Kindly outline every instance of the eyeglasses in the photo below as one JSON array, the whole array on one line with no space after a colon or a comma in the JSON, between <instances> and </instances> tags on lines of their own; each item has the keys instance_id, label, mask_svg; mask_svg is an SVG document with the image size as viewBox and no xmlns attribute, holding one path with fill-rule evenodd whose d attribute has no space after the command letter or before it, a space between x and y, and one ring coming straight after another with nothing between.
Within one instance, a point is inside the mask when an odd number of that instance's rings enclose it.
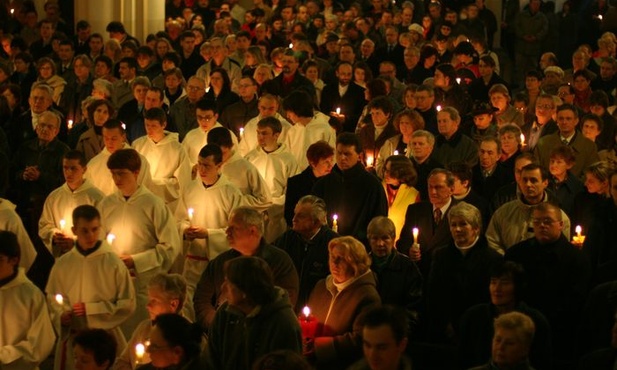
<instances>
[{"instance_id":1,"label":"eyeglasses","mask_svg":"<svg viewBox=\"0 0 617 370\"><path fill-rule=\"evenodd\" d=\"M207 122L211 121L214 117L213 115L209 116L205 116L197 115L196 117L198 121L203 121Z\"/></svg>"},{"instance_id":2,"label":"eyeglasses","mask_svg":"<svg viewBox=\"0 0 617 370\"><path fill-rule=\"evenodd\" d=\"M199 86L189 86L191 85L187 86L187 89L191 91L192 91L205 90Z\"/></svg>"},{"instance_id":3,"label":"eyeglasses","mask_svg":"<svg viewBox=\"0 0 617 370\"><path fill-rule=\"evenodd\" d=\"M532 221L533 225L543 225L548 226L554 223L559 222L558 220L554 220L550 218L541 218L543 219L537 218L533 218Z\"/></svg>"}]
</instances>

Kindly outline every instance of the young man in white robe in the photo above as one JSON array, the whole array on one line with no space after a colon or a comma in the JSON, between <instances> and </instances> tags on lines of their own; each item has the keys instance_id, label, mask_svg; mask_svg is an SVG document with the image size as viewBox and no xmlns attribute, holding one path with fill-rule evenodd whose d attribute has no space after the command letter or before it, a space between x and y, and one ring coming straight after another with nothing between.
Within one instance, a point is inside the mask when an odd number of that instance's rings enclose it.
<instances>
[{"instance_id":1,"label":"young man in white robe","mask_svg":"<svg viewBox=\"0 0 617 370\"><path fill-rule=\"evenodd\" d=\"M173 214L160 198L138 183L141 161L139 154L133 149L117 150L109 159L108 166L118 190L114 193L104 198L99 205L103 224L103 233L109 240L113 239L112 248L131 272L137 296L137 310L122 326L123 333L128 337L139 323L147 317L147 284L152 277L158 273L168 271L181 248L181 242Z\"/></svg>"},{"instance_id":2,"label":"young man in white robe","mask_svg":"<svg viewBox=\"0 0 617 370\"><path fill-rule=\"evenodd\" d=\"M196 128L189 131L183 140L182 144L188 155L192 168L196 165L201 148L207 144L208 144L207 136L209 131L214 128L223 127L218 121L219 116L217 112L217 106L215 102L211 100L202 99L196 103L196 117L199 127ZM234 133L229 130L231 134L234 147L238 145L238 141Z\"/></svg>"},{"instance_id":3,"label":"young man in white robe","mask_svg":"<svg viewBox=\"0 0 617 370\"><path fill-rule=\"evenodd\" d=\"M56 258L73 248L75 235L71 231L73 226L72 217L73 210L78 206L86 204L96 206L103 199L104 194L83 177L87 170L85 155L81 151L73 150L65 154L62 161L65 183L50 193L45 202L42 214L39 220L39 235L41 239Z\"/></svg>"},{"instance_id":4,"label":"young man in white robe","mask_svg":"<svg viewBox=\"0 0 617 370\"><path fill-rule=\"evenodd\" d=\"M91 205L80 205L72 213L72 231L76 238L74 248L57 259L50 273L46 291L55 325L60 335L56 348L54 363L54 370L70 370L75 369L72 341L76 332L88 328L106 329L116 340L119 353L126 345L125 337L120 329L120 325L132 315L136 306L136 296L128 269L105 240L99 240L101 229L101 218L97 209Z\"/></svg>"},{"instance_id":5,"label":"young man in white robe","mask_svg":"<svg viewBox=\"0 0 617 370\"><path fill-rule=\"evenodd\" d=\"M278 139L282 130L281 122L276 117L266 117L258 122L257 127L258 147L249 152L245 158L254 165L265 180L272 198L272 205L267 209L268 217L264 238L270 243L274 242L280 235L286 231L287 227L284 217L284 212L285 196L288 178L298 173L298 166L295 159L288 149L285 144L279 144Z\"/></svg>"},{"instance_id":6,"label":"young man in white robe","mask_svg":"<svg viewBox=\"0 0 617 370\"><path fill-rule=\"evenodd\" d=\"M140 344L145 345L150 341L150 333L152 329L152 321L159 315L173 313L180 314L186 301L186 292L187 288L185 279L180 274L173 274L159 273L151 279L147 287L148 303L146 307L148 311L149 317L140 323L128 340L127 345L124 350L116 359L114 363L113 370L132 370L137 367L151 362L149 354L146 351L141 359L137 357L136 346Z\"/></svg>"},{"instance_id":7,"label":"young man in white robe","mask_svg":"<svg viewBox=\"0 0 617 370\"><path fill-rule=\"evenodd\" d=\"M23 268L26 273L29 270L37 256L37 252L26 230L20 217L15 211L16 205L6 199L0 198L0 231L9 231L16 235L20 249L19 267Z\"/></svg>"},{"instance_id":8,"label":"young man in white robe","mask_svg":"<svg viewBox=\"0 0 617 370\"><path fill-rule=\"evenodd\" d=\"M241 156L237 151L233 149L232 134L225 128L214 128L208 134L208 143L216 145L221 149L223 160L220 172L233 184L241 191L245 198L246 205L250 206L261 212L267 210L273 202L267 184L255 166Z\"/></svg>"},{"instance_id":9,"label":"young man in white robe","mask_svg":"<svg viewBox=\"0 0 617 370\"><path fill-rule=\"evenodd\" d=\"M298 90L289 94L283 101L283 108L293 125L288 134L285 143L296 160L300 169L305 169L308 165L306 154L308 147L318 141L323 140L329 143L332 147L336 147L336 132L329 124L320 117L314 113L311 105L306 103L312 98L305 91Z\"/></svg>"},{"instance_id":10,"label":"young man in white robe","mask_svg":"<svg viewBox=\"0 0 617 370\"><path fill-rule=\"evenodd\" d=\"M191 303L196 285L208 262L230 248L227 240L225 231L228 225L228 220L232 210L244 204L244 198L239 189L228 180L226 176L219 173L222 163L222 151L218 146L210 144L203 147L199 154L198 165L198 173L199 179L191 183L183 194L176 216L179 220L179 230L188 244L185 257L183 275L187 282L188 288L187 295ZM194 320L194 313L192 305L188 305L184 311L189 319Z\"/></svg>"},{"instance_id":11,"label":"young man in white robe","mask_svg":"<svg viewBox=\"0 0 617 370\"><path fill-rule=\"evenodd\" d=\"M19 266L21 249L15 234L9 231L0 231L0 370L33 370L38 369L38 365L49 356L53 348L56 338L50 318L48 308L43 294L26 276L25 270Z\"/></svg>"},{"instance_id":12,"label":"young man in white robe","mask_svg":"<svg viewBox=\"0 0 617 370\"><path fill-rule=\"evenodd\" d=\"M267 93L260 97L258 104L259 115L253 118L246 123L241 134L241 139L238 145L238 150L241 156L245 157L250 151L258 147L257 123L262 119L268 117L275 117L281 122L282 130L278 138L278 143L284 143L288 132L292 126L285 118L278 113L280 107L279 98L275 96Z\"/></svg>"},{"instance_id":13,"label":"young man in white robe","mask_svg":"<svg viewBox=\"0 0 617 370\"><path fill-rule=\"evenodd\" d=\"M148 159L153 184L150 188L154 194L162 198L171 210L175 210L182 190L191 180L191 164L185 150L178 140L178 134L166 131L167 119L165 111L161 108L151 108L145 112L144 117L145 128L147 135L139 138L133 142L133 146L140 154Z\"/></svg>"},{"instance_id":14,"label":"young man in white robe","mask_svg":"<svg viewBox=\"0 0 617 370\"><path fill-rule=\"evenodd\" d=\"M117 191L112 177L107 167L107 162L112 154L121 149L127 149L131 148L126 141L126 133L122 122L116 119L110 119L103 125L102 134L105 146L103 150L88 162L89 171L86 172L85 177L97 188L107 196ZM141 155L141 168L138 183L151 189L152 181L149 163L147 159Z\"/></svg>"}]
</instances>

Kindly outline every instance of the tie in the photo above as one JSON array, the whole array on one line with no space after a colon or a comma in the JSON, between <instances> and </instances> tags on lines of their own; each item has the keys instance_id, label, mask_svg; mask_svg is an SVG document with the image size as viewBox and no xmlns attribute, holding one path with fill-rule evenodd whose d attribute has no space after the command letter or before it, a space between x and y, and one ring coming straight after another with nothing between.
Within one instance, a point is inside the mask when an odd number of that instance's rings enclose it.
<instances>
[{"instance_id":1,"label":"tie","mask_svg":"<svg viewBox=\"0 0 617 370\"><path fill-rule=\"evenodd\" d=\"M442 215L442 212L440 208L438 208L433 211L435 225L437 225L440 223Z\"/></svg>"},{"instance_id":2,"label":"tie","mask_svg":"<svg viewBox=\"0 0 617 370\"><path fill-rule=\"evenodd\" d=\"M564 139L562 139L562 143L567 146L569 145L569 144L568 140Z\"/></svg>"}]
</instances>

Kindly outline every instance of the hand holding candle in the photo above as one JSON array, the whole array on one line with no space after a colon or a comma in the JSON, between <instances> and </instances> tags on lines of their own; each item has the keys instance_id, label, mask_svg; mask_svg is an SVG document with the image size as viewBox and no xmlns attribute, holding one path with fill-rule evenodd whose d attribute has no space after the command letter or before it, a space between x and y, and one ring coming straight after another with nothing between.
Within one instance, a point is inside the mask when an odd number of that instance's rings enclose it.
<instances>
[{"instance_id":1,"label":"hand holding candle","mask_svg":"<svg viewBox=\"0 0 617 370\"><path fill-rule=\"evenodd\" d=\"M135 347L136 363L138 364L142 362L145 354L145 345L141 343L137 343Z\"/></svg>"},{"instance_id":2,"label":"hand holding candle","mask_svg":"<svg viewBox=\"0 0 617 370\"><path fill-rule=\"evenodd\" d=\"M372 155L368 155L366 159L366 162L367 168L372 167L374 162L374 157Z\"/></svg>"},{"instance_id":3,"label":"hand holding candle","mask_svg":"<svg viewBox=\"0 0 617 370\"><path fill-rule=\"evenodd\" d=\"M301 327L302 332L302 336L303 342L310 340L315 338L317 330L318 323L316 318L312 314L311 316L311 311L309 307L305 306L302 311L302 313L299 318L299 322Z\"/></svg>"},{"instance_id":4,"label":"hand holding candle","mask_svg":"<svg viewBox=\"0 0 617 370\"><path fill-rule=\"evenodd\" d=\"M337 107L335 111L337 115L340 115L341 110L340 107Z\"/></svg>"},{"instance_id":5,"label":"hand holding candle","mask_svg":"<svg viewBox=\"0 0 617 370\"><path fill-rule=\"evenodd\" d=\"M63 219L62 218L59 222L60 226L60 230L63 234L64 232L64 230L66 225L66 221Z\"/></svg>"},{"instance_id":6,"label":"hand holding candle","mask_svg":"<svg viewBox=\"0 0 617 370\"><path fill-rule=\"evenodd\" d=\"M576 247L580 248L582 247L586 237L583 235L582 234L582 227L579 225L577 225L575 229L576 234L577 235L573 236L572 242Z\"/></svg>"}]
</instances>

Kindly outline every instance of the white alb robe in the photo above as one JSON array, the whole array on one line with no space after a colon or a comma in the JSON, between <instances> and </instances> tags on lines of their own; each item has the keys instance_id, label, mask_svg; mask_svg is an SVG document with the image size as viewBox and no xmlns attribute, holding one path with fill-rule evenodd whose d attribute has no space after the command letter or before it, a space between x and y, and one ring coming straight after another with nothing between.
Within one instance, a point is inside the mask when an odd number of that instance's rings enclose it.
<instances>
[{"instance_id":1,"label":"white alb robe","mask_svg":"<svg viewBox=\"0 0 617 370\"><path fill-rule=\"evenodd\" d=\"M50 193L45 202L39 223L39 235L52 254L56 255L52 249L53 234L62 232L70 237L75 237L71 230L73 225L72 218L72 212L77 206L84 205L92 205L96 207L105 195L89 181L85 180L81 186L73 191L69 187L66 183L61 186ZM62 230L61 219L65 222L64 228Z\"/></svg>"},{"instance_id":2,"label":"white alb robe","mask_svg":"<svg viewBox=\"0 0 617 370\"><path fill-rule=\"evenodd\" d=\"M137 308L133 316L123 323L122 328L125 335L129 336L138 324L149 316L146 309L147 299L147 284L153 276L161 272L167 272L181 249L181 242L173 215L169 209L160 198L156 196L143 186L139 186L135 193L127 199L118 191L104 198L98 206L101 216L104 235L112 234L116 237L112 244L112 248L117 255L131 255L135 265L132 271L137 298Z\"/></svg>"},{"instance_id":3,"label":"white alb robe","mask_svg":"<svg viewBox=\"0 0 617 370\"><path fill-rule=\"evenodd\" d=\"M137 139L133 142L133 147L142 155L148 159L153 185L149 187L152 192L162 198L170 207L173 210L176 206L182 190L191 180L191 164L185 150L179 142L177 133L165 132L165 137L157 143L153 142L147 135Z\"/></svg>"},{"instance_id":4,"label":"white alb robe","mask_svg":"<svg viewBox=\"0 0 617 370\"><path fill-rule=\"evenodd\" d=\"M23 268L26 272L31 267L36 257L37 253L32 243L20 217L15 211L16 206L8 200L0 198L0 230L13 232L17 237L21 252L20 262L19 266Z\"/></svg>"},{"instance_id":5,"label":"white alb robe","mask_svg":"<svg viewBox=\"0 0 617 370\"><path fill-rule=\"evenodd\" d=\"M60 317L63 312L70 309L73 304L81 302L85 303L86 317L78 317L74 316L70 327L61 327L61 335L57 343L54 369L59 370L68 370L75 369L72 346L73 332L85 328L97 328L106 330L115 337L118 347L116 352L120 353L126 345L125 337L120 329L120 325L132 315L136 307L136 296L129 272L123 262L116 256L111 247L106 241L102 241L98 249L86 256L75 247L57 259L51 271L46 290L55 326L60 329ZM55 299L56 294L62 294L64 301L62 307Z\"/></svg>"},{"instance_id":6,"label":"white alb robe","mask_svg":"<svg viewBox=\"0 0 617 370\"><path fill-rule=\"evenodd\" d=\"M88 169L85 174L85 178L88 180L97 188L107 196L113 193L117 190L110 171L107 166L107 162L111 154L105 147L102 151L89 161L87 165ZM141 185L151 188L152 186L152 181L149 163L147 159L142 155L140 155L141 161L141 166L137 181ZM122 149L132 149L126 142Z\"/></svg>"},{"instance_id":7,"label":"white alb robe","mask_svg":"<svg viewBox=\"0 0 617 370\"><path fill-rule=\"evenodd\" d=\"M232 210L244 204L244 197L238 188L231 183L225 176L221 175L217 182L208 188L204 187L201 179L197 179L188 186L181 199L176 215L179 221L179 231L182 236L185 230L192 225L206 229L208 234L207 239L195 239L187 242L183 274L187 282L187 302L192 302L195 288L208 262L230 248L227 240L225 231L228 225L228 220ZM183 312L187 318L194 320L194 313L192 305L185 305ZM193 219L189 221L188 212L189 207L193 209Z\"/></svg>"},{"instance_id":8,"label":"white alb robe","mask_svg":"<svg viewBox=\"0 0 617 370\"><path fill-rule=\"evenodd\" d=\"M185 149L188 155L192 167L197 163L199 153L203 147L207 144L207 135L209 131L205 131L200 127L191 130L187 133L182 142L182 145ZM235 147L239 144L235 134L230 130L232 141ZM212 128L223 127L219 122L216 122Z\"/></svg>"},{"instance_id":9,"label":"white alb robe","mask_svg":"<svg viewBox=\"0 0 617 370\"><path fill-rule=\"evenodd\" d=\"M40 290L26 277L24 269L20 268L16 277L5 285L0 287L0 370L33 370L38 369L38 364L47 358L52 351L56 338L45 299Z\"/></svg>"},{"instance_id":10,"label":"white alb robe","mask_svg":"<svg viewBox=\"0 0 617 370\"><path fill-rule=\"evenodd\" d=\"M289 132L285 143L291 153L297 161L299 168L303 169L308 166L308 162L306 155L309 146L321 140L325 141L334 148L336 147L336 132L329 124L325 123L320 119L313 118L306 126L298 123L293 126Z\"/></svg>"},{"instance_id":11,"label":"white alb robe","mask_svg":"<svg viewBox=\"0 0 617 370\"><path fill-rule=\"evenodd\" d=\"M272 201L268 187L265 181L256 168L248 161L240 156L239 152L234 152L223 164L220 171L233 184L240 190L245 197L245 202L250 206L260 211L264 211L271 205Z\"/></svg>"},{"instance_id":12,"label":"white alb robe","mask_svg":"<svg viewBox=\"0 0 617 370\"><path fill-rule=\"evenodd\" d=\"M263 117L260 115L251 119L245 124L244 128L238 148L240 155L244 157L252 150L258 147L257 130L257 124ZM284 143L286 139L288 131L291 129L292 125L282 116L278 113L275 113L274 117L278 119L282 125L282 131L278 139L278 143Z\"/></svg>"}]
</instances>

